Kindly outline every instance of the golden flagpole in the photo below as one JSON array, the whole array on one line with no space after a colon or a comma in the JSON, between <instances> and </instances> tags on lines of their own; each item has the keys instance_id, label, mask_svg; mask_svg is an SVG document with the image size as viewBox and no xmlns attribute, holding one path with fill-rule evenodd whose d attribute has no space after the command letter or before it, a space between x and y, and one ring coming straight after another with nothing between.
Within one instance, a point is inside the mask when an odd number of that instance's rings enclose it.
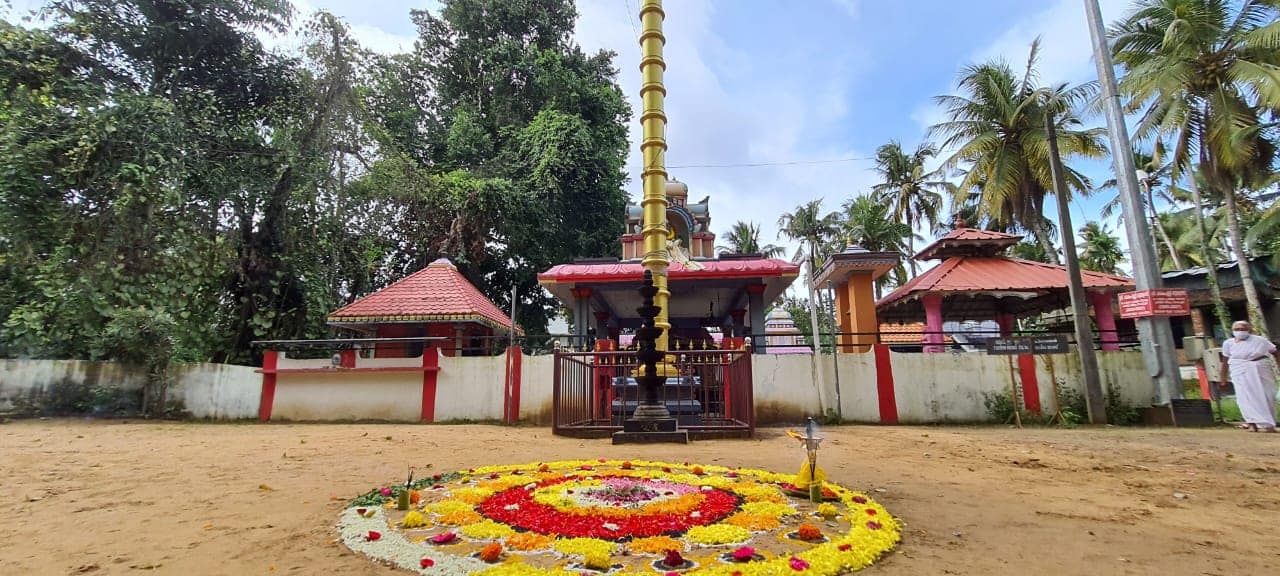
<instances>
[{"instance_id":1,"label":"golden flagpole","mask_svg":"<svg viewBox=\"0 0 1280 576\"><path fill-rule=\"evenodd\" d=\"M644 269L651 271L658 292L654 299L654 305L660 308L654 324L663 330L657 341L656 350L664 352L669 350L669 337L670 327L668 305L670 294L668 287L669 256L666 244L668 229L666 214L668 203L665 190L668 176L665 167L665 153L667 149L665 134L667 120L664 110L665 89L663 79L666 66L662 56L665 39L662 30L665 16L661 0L641 0L640 16L642 28L640 35L642 84L640 91L642 102L642 141L640 145L643 163L642 182L643 235L645 252L642 262Z\"/></svg>"}]
</instances>

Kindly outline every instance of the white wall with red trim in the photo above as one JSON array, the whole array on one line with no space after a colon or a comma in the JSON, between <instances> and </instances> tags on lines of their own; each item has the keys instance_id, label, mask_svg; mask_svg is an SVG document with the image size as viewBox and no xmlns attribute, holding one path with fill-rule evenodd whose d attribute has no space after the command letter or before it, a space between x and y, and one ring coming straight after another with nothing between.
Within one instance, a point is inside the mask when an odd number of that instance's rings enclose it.
<instances>
[{"instance_id":1,"label":"white wall with red trim","mask_svg":"<svg viewBox=\"0 0 1280 576\"><path fill-rule=\"evenodd\" d=\"M211 364L175 365L170 396L183 402L187 411L197 418L240 419L264 415L267 420L320 421L375 420L410 421L501 420L514 409L523 423L549 426L552 416L554 357L520 355L512 379L507 356L376 359L351 358L348 369L334 368L329 359L303 360L280 358L272 375L264 368ZM985 422L989 419L984 402L986 395L1006 393L1015 386L1030 410L1053 411L1053 379L1062 387L1084 392L1078 360L1074 355L1009 357L980 354L900 354L878 347L865 353L814 358L808 355L756 355L751 358L758 425L798 422L807 416L836 412L837 402L844 420L852 422L917 424ZM134 388L142 384L141 374L129 368L106 362L33 360L0 360L0 415L12 409L15 397L62 382L111 382ZM1135 406L1149 405L1153 390L1139 352L1100 352L1103 386L1116 388L1125 403ZM274 378L271 399L267 399L265 380Z\"/></svg>"}]
</instances>

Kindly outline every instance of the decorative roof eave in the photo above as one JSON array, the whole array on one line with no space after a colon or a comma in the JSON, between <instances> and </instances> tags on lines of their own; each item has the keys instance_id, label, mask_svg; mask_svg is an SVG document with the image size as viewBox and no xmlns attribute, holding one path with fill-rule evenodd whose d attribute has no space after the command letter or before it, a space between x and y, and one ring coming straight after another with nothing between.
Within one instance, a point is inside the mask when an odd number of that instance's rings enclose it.
<instances>
[{"instance_id":1,"label":"decorative roof eave","mask_svg":"<svg viewBox=\"0 0 1280 576\"><path fill-rule=\"evenodd\" d=\"M970 228L957 228L919 251L912 258L919 261L940 259L957 256L978 255L995 255L1020 242L1024 236ZM972 254L949 253L963 247L971 247Z\"/></svg>"},{"instance_id":2,"label":"decorative roof eave","mask_svg":"<svg viewBox=\"0 0 1280 576\"><path fill-rule=\"evenodd\" d=\"M428 323L473 323L482 325L503 333L509 333L511 327L478 314L430 314L426 315L384 315L362 316L330 316L325 320L328 325L348 327L359 325L379 324ZM523 330L516 328L517 334L522 334Z\"/></svg>"},{"instance_id":3,"label":"decorative roof eave","mask_svg":"<svg viewBox=\"0 0 1280 576\"><path fill-rule=\"evenodd\" d=\"M676 263L671 264L668 275L671 280L745 279L750 278L793 278L799 276L800 266L783 261L774 259L737 260L696 260L704 268L700 270L690 270ZM633 283L643 280L643 269L637 261L627 261L608 264L584 264L558 265L538 275L538 283L543 286L577 283Z\"/></svg>"}]
</instances>

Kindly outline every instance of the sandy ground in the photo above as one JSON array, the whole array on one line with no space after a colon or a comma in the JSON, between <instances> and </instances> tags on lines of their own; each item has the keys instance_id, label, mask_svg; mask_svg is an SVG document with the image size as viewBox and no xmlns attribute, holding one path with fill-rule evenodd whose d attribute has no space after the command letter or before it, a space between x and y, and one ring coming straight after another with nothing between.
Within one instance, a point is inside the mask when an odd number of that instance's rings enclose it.
<instances>
[{"instance_id":1,"label":"sandy ground","mask_svg":"<svg viewBox=\"0 0 1280 576\"><path fill-rule=\"evenodd\" d=\"M701 441L687 446L611 446L607 441L558 438L545 429L486 426L201 424L63 421L15 421L0 426L0 574L121 574L145 571L158 574L397 574L335 545L333 524L344 499L402 477L408 464L444 471L489 463L515 463L568 458L647 458L788 470L799 467L800 450L777 429L762 429L754 440ZM869 575L972 574L1273 574L1280 570L1280 436L1232 431L1115 429L1077 430L982 428L844 427L830 429L821 455L834 481L871 492L907 524L899 550L864 572Z\"/></svg>"}]
</instances>

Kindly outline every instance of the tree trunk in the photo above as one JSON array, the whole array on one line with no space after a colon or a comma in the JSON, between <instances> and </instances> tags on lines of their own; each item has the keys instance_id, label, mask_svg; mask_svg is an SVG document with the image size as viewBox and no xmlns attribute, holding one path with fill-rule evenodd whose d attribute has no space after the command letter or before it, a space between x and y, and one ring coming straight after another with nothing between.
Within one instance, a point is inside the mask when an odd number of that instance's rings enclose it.
<instances>
[{"instance_id":1,"label":"tree trunk","mask_svg":"<svg viewBox=\"0 0 1280 576\"><path fill-rule=\"evenodd\" d=\"M1229 233L1231 237L1232 248L1247 301L1247 314L1255 332L1265 338L1269 337L1265 321L1261 313L1261 305L1255 284L1249 260L1245 252L1237 212L1235 189L1224 190L1224 196Z\"/></svg>"},{"instance_id":2,"label":"tree trunk","mask_svg":"<svg viewBox=\"0 0 1280 576\"><path fill-rule=\"evenodd\" d=\"M906 219L908 225L911 230L907 237L908 254L906 255L910 271L910 277L914 278L918 275L917 264L913 257L915 253L914 246L914 225L913 218L909 212Z\"/></svg>"},{"instance_id":3,"label":"tree trunk","mask_svg":"<svg viewBox=\"0 0 1280 576\"><path fill-rule=\"evenodd\" d=\"M1154 196L1151 185L1145 186L1147 194L1147 204L1151 213L1152 227L1153 231L1157 233L1166 246L1175 269L1182 270L1183 266L1175 248L1159 217L1158 212L1154 204ZM1158 253L1157 255L1157 265L1158 263Z\"/></svg>"},{"instance_id":4,"label":"tree trunk","mask_svg":"<svg viewBox=\"0 0 1280 576\"><path fill-rule=\"evenodd\" d=\"M1209 245L1211 238L1208 232L1203 213L1204 206L1194 171L1188 175L1188 182L1195 206L1195 218L1201 237L1199 245L1199 250L1207 272L1206 278L1214 308L1215 315L1225 334L1230 334L1230 326L1231 322L1229 313L1222 298L1217 272L1217 262L1210 256Z\"/></svg>"},{"instance_id":5,"label":"tree trunk","mask_svg":"<svg viewBox=\"0 0 1280 576\"><path fill-rule=\"evenodd\" d=\"M1042 216L1036 223L1035 230L1032 231L1037 240L1045 251L1046 257L1050 264L1057 265L1062 265L1055 247L1049 236L1047 222ZM1064 234L1072 233L1072 231L1060 231Z\"/></svg>"}]
</instances>

